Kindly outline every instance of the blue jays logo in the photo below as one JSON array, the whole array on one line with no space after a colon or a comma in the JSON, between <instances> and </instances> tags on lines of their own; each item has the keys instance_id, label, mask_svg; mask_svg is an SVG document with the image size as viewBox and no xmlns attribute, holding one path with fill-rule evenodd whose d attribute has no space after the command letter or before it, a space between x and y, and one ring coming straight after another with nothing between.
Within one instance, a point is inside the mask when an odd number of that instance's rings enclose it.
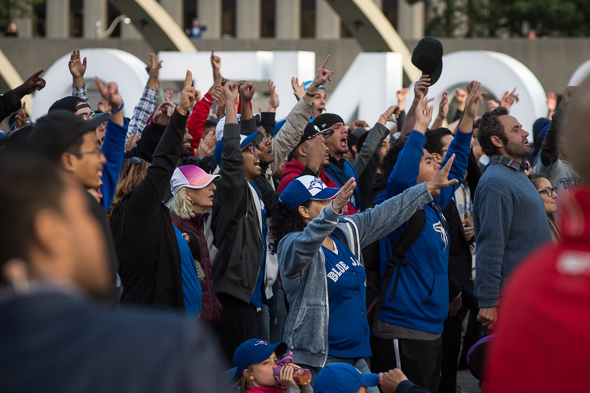
<instances>
[{"instance_id":1,"label":"blue jays logo","mask_svg":"<svg viewBox=\"0 0 590 393\"><path fill-rule=\"evenodd\" d=\"M268 342L263 340L260 340L256 342L255 345L255 346L262 345L268 345Z\"/></svg>"},{"instance_id":2,"label":"blue jays logo","mask_svg":"<svg viewBox=\"0 0 590 393\"><path fill-rule=\"evenodd\" d=\"M315 178L315 179L311 181L308 187L308 191L310 191L310 192L315 189L316 189L319 191L323 190L324 189L323 184L320 179Z\"/></svg>"},{"instance_id":3,"label":"blue jays logo","mask_svg":"<svg viewBox=\"0 0 590 393\"><path fill-rule=\"evenodd\" d=\"M445 250L448 244L448 240L447 236L446 231L442 223L440 221L434 224L433 225L433 229L440 234L442 240L444 241L445 245Z\"/></svg>"}]
</instances>

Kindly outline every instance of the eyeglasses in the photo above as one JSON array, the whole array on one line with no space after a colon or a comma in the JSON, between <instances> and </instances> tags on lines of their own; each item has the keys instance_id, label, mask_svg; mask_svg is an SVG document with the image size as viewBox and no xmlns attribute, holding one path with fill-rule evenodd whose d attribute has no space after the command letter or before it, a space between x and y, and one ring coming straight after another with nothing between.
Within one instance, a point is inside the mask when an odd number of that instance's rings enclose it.
<instances>
[{"instance_id":1,"label":"eyeglasses","mask_svg":"<svg viewBox=\"0 0 590 393\"><path fill-rule=\"evenodd\" d=\"M547 187L547 188L537 191L540 193L538 194L547 193L545 194L549 197L551 197L555 194L557 194L557 188L555 187L551 188Z\"/></svg>"},{"instance_id":2,"label":"eyeglasses","mask_svg":"<svg viewBox=\"0 0 590 393\"><path fill-rule=\"evenodd\" d=\"M102 152L100 147L97 148L92 150L86 151L78 151L71 154L73 154L77 156L81 156L87 154L94 154L98 156L99 156L103 153Z\"/></svg>"},{"instance_id":3,"label":"eyeglasses","mask_svg":"<svg viewBox=\"0 0 590 393\"><path fill-rule=\"evenodd\" d=\"M256 150L260 150L259 149L258 145L248 145L247 147L242 150L242 152L245 152L247 149L251 154L255 154Z\"/></svg>"},{"instance_id":4,"label":"eyeglasses","mask_svg":"<svg viewBox=\"0 0 590 393\"><path fill-rule=\"evenodd\" d=\"M96 118L97 115L96 114L94 111L89 112L91 113L86 113L78 115L78 117L86 121L92 119Z\"/></svg>"},{"instance_id":5,"label":"eyeglasses","mask_svg":"<svg viewBox=\"0 0 590 393\"><path fill-rule=\"evenodd\" d=\"M264 138L263 136L262 142L267 142L272 141L273 137L273 135L271 134L264 134Z\"/></svg>"}]
</instances>

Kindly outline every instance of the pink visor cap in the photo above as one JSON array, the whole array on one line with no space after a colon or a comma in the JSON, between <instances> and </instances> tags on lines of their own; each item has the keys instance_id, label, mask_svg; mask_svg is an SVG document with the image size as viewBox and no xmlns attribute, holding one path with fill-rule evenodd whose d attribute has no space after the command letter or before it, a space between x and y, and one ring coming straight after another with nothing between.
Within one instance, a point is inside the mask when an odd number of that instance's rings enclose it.
<instances>
[{"instance_id":1,"label":"pink visor cap","mask_svg":"<svg viewBox=\"0 0 590 393\"><path fill-rule=\"evenodd\" d=\"M212 181L221 177L222 176L209 174L197 166L191 165L187 165L176 168L170 182L172 196L174 195L183 187L194 189L200 189L209 185Z\"/></svg>"}]
</instances>

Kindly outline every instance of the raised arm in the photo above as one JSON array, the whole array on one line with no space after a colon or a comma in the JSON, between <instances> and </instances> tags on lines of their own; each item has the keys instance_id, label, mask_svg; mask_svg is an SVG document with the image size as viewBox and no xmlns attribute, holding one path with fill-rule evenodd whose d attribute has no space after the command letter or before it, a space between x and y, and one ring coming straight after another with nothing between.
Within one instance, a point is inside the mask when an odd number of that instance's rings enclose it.
<instances>
[{"instance_id":1,"label":"raised arm","mask_svg":"<svg viewBox=\"0 0 590 393\"><path fill-rule=\"evenodd\" d=\"M128 205L132 213L149 220L158 211L157 207L161 204L180 155L182 142L185 131L188 112L195 100L195 90L192 84L192 73L187 70L184 86L178 106L172 115L164 133L154 153L152 163L148 168L146 176L128 197L132 200Z\"/></svg>"},{"instance_id":2,"label":"raised arm","mask_svg":"<svg viewBox=\"0 0 590 393\"><path fill-rule=\"evenodd\" d=\"M81 62L80 49L74 49L70 57L68 64L69 71L72 76L72 96L78 97L83 99L88 100L87 88L84 79L84 75L87 68L87 60L86 56Z\"/></svg>"},{"instance_id":3,"label":"raised arm","mask_svg":"<svg viewBox=\"0 0 590 393\"><path fill-rule=\"evenodd\" d=\"M401 131L401 135L409 135L414 128L416 121L415 112L416 114L416 109L421 103L422 98L426 97L430 83L430 79L428 75L422 75L420 79L415 83L414 88L414 99L410 108L405 117Z\"/></svg>"},{"instance_id":4,"label":"raised arm","mask_svg":"<svg viewBox=\"0 0 590 393\"><path fill-rule=\"evenodd\" d=\"M392 115L399 115L400 111L400 107L396 105L390 107L380 116L378 121L375 125L369 132L367 137L359 153L358 158L355 164L355 169L360 177L364 172L371 157L379 154L383 141L390 131L386 126L387 122L396 122ZM370 176L375 174L366 174Z\"/></svg>"},{"instance_id":5,"label":"raised arm","mask_svg":"<svg viewBox=\"0 0 590 393\"><path fill-rule=\"evenodd\" d=\"M162 61L158 61L158 56L152 53L150 55L150 61L146 67L149 77L141 97L137 105L135 106L133 116L129 123L127 138L133 135L141 133L150 117L153 115L156 108L156 98L159 87L159 71L162 67Z\"/></svg>"},{"instance_id":6,"label":"raised arm","mask_svg":"<svg viewBox=\"0 0 590 393\"><path fill-rule=\"evenodd\" d=\"M559 139L562 128L567 115L569 105L575 93L576 87L574 86L568 86L564 92L562 100L555 113L552 117L552 120L549 125L543 141L541 149L540 162L543 166L547 167L556 162L559 157Z\"/></svg>"},{"instance_id":7,"label":"raised arm","mask_svg":"<svg viewBox=\"0 0 590 393\"><path fill-rule=\"evenodd\" d=\"M329 54L318 69L314 78L307 91L299 101L293 108L287 117L285 123L272 142L274 160L270 167L273 174L281 163L298 144L306 126L310 119L314 109L313 100L318 87L326 84L331 78L333 71L325 69L330 57Z\"/></svg>"}]
</instances>

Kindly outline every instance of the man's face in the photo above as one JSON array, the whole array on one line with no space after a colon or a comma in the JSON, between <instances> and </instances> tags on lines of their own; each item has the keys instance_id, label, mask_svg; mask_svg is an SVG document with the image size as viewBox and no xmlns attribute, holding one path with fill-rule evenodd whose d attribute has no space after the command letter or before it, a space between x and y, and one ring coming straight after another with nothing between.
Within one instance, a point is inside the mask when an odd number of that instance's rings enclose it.
<instances>
[{"instance_id":1,"label":"man's face","mask_svg":"<svg viewBox=\"0 0 590 393\"><path fill-rule=\"evenodd\" d=\"M72 172L79 184L86 189L95 189L99 187L100 172L101 172L106 161L105 157L102 153L100 147L100 142L97 140L94 132L88 132L83 135L83 142L81 146L80 151L73 153L72 164Z\"/></svg>"},{"instance_id":2,"label":"man's face","mask_svg":"<svg viewBox=\"0 0 590 393\"><path fill-rule=\"evenodd\" d=\"M261 174L260 153L261 155L260 149L256 146L251 144L246 147L242 149L242 152L244 160L244 168L246 179L249 181L251 181Z\"/></svg>"},{"instance_id":3,"label":"man's face","mask_svg":"<svg viewBox=\"0 0 590 393\"><path fill-rule=\"evenodd\" d=\"M325 89L321 88L323 89L317 89L313 100L314 105L315 109L314 114L314 118L320 115L325 111L326 101L326 94Z\"/></svg>"},{"instance_id":4,"label":"man's face","mask_svg":"<svg viewBox=\"0 0 590 393\"><path fill-rule=\"evenodd\" d=\"M330 166L330 160L329 162L330 155L329 150L327 144L327 140L330 138L325 138L323 134L320 134L306 141L305 143L315 147L320 150L324 151L324 159L320 168L320 170L324 170Z\"/></svg>"},{"instance_id":5,"label":"man's face","mask_svg":"<svg viewBox=\"0 0 590 393\"><path fill-rule=\"evenodd\" d=\"M274 157L272 147L272 136L269 136L264 130L258 129L265 137L261 143L259 144L259 148L261 153L260 158L260 162L262 166L268 165L274 161Z\"/></svg>"},{"instance_id":6,"label":"man's face","mask_svg":"<svg viewBox=\"0 0 590 393\"><path fill-rule=\"evenodd\" d=\"M191 155L191 150L192 150L191 146L193 139L192 135L190 134L188 129L185 129L185 131L182 148L181 153L181 157L186 157Z\"/></svg>"},{"instance_id":7,"label":"man's face","mask_svg":"<svg viewBox=\"0 0 590 393\"><path fill-rule=\"evenodd\" d=\"M439 170L439 164L434 160L432 155L425 149L423 149L423 155L420 160L419 171L417 182L419 184L423 182L427 182L433 180Z\"/></svg>"},{"instance_id":8,"label":"man's face","mask_svg":"<svg viewBox=\"0 0 590 393\"><path fill-rule=\"evenodd\" d=\"M503 115L498 117L498 119L504 126L504 133L508 141L503 148L504 150L505 156L521 161L529 155L533 151L533 146L529 143L527 138L529 134L522 129L522 125L513 117L509 115Z\"/></svg>"},{"instance_id":9,"label":"man's face","mask_svg":"<svg viewBox=\"0 0 590 393\"><path fill-rule=\"evenodd\" d=\"M333 135L326 140L328 148L330 154L335 157L338 158L343 154L347 153L349 149L348 148L347 140L348 136L348 127L341 122L335 124L330 127L334 131Z\"/></svg>"},{"instance_id":10,"label":"man's face","mask_svg":"<svg viewBox=\"0 0 590 393\"><path fill-rule=\"evenodd\" d=\"M88 198L80 188L72 185L67 185L61 199L61 208L64 213L63 217L65 221L69 248L67 254L70 258L72 281L90 295L100 295L110 288L110 275L106 252L106 244L103 233L97 221L90 212ZM89 135L95 136L90 132Z\"/></svg>"}]
</instances>

